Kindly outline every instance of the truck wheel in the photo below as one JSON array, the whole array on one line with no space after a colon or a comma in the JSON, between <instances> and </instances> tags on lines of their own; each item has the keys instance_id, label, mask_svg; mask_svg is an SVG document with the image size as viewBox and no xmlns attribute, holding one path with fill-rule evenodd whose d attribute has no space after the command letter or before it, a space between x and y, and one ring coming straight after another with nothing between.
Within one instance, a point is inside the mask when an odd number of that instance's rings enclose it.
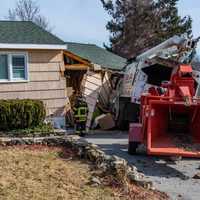
<instances>
[{"instance_id":1,"label":"truck wheel","mask_svg":"<svg viewBox=\"0 0 200 200\"><path fill-rule=\"evenodd\" d=\"M139 142L129 142L128 149L128 153L131 155L135 155L137 152L136 151L139 145Z\"/></svg>"},{"instance_id":2,"label":"truck wheel","mask_svg":"<svg viewBox=\"0 0 200 200\"><path fill-rule=\"evenodd\" d=\"M118 115L117 120L117 127L121 130L128 130L129 128L129 123L133 123L131 122L137 123L139 122L140 108L139 104L129 102L132 100L128 99L124 99L126 100L121 100L119 103Z\"/></svg>"},{"instance_id":3,"label":"truck wheel","mask_svg":"<svg viewBox=\"0 0 200 200\"><path fill-rule=\"evenodd\" d=\"M128 130L129 125L128 121L124 120L125 118L125 113L126 107L124 103L121 103L119 110L119 113L117 121L117 127L121 130Z\"/></svg>"},{"instance_id":4,"label":"truck wheel","mask_svg":"<svg viewBox=\"0 0 200 200\"><path fill-rule=\"evenodd\" d=\"M80 137L85 137L86 135L86 133L85 132L81 132L80 135Z\"/></svg>"}]
</instances>

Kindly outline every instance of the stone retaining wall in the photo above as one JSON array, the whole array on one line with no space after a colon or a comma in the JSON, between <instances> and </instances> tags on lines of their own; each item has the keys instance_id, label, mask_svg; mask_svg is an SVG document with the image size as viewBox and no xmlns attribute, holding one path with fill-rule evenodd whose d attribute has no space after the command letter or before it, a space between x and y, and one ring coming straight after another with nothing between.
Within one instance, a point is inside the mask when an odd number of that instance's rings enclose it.
<instances>
[{"instance_id":1,"label":"stone retaining wall","mask_svg":"<svg viewBox=\"0 0 200 200\"><path fill-rule=\"evenodd\" d=\"M24 145L41 144L51 146L68 146L72 148L77 151L80 157L88 160L95 164L97 168L98 168L111 175L113 175L119 180L123 182L124 181L129 180L134 183L147 189L153 189L152 184L153 183L145 180L144 179L144 175L138 172L136 167L128 165L127 161L119 157L115 156L106 155L98 146L91 143L88 143L85 139L81 138L78 136L70 135L72 136L54 136L50 137L28 138L0 138L0 146L5 146Z\"/></svg>"}]
</instances>

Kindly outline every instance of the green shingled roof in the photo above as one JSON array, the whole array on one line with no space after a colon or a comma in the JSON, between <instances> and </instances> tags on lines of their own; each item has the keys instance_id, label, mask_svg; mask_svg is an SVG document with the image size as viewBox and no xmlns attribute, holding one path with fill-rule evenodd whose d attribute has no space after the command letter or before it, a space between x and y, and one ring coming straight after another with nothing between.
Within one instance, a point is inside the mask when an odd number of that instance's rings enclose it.
<instances>
[{"instance_id":1,"label":"green shingled roof","mask_svg":"<svg viewBox=\"0 0 200 200\"><path fill-rule=\"evenodd\" d=\"M90 61L91 62L95 64L101 65L103 68L107 68L113 70L122 70L122 69L126 64L126 59L123 58L104 49L93 44L84 44L78 43L66 42L67 46L67 50L79 56L80 57Z\"/></svg>"},{"instance_id":2,"label":"green shingled roof","mask_svg":"<svg viewBox=\"0 0 200 200\"><path fill-rule=\"evenodd\" d=\"M58 45L63 45L64 43L62 40L50 33L46 31L32 22L28 21L0 21L0 43L19 44L39 44Z\"/></svg>"}]
</instances>

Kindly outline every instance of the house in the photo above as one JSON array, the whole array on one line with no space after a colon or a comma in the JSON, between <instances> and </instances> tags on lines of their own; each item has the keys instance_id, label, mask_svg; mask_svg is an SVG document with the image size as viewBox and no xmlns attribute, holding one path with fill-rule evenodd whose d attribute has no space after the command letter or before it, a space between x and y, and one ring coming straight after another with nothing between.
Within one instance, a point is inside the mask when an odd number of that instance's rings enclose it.
<instances>
[{"instance_id":1,"label":"house","mask_svg":"<svg viewBox=\"0 0 200 200\"><path fill-rule=\"evenodd\" d=\"M73 90L74 91L78 93L80 93L83 76L87 73L90 74L93 72L95 72L97 78L98 74L97 76L98 73L102 80L102 75L106 73L104 72L109 72L112 74L118 73L123 69L126 64L126 59L125 59L94 44L89 44L77 43L67 42L66 44L68 49L64 51L64 61L66 73L67 83L67 88L69 92L69 97ZM97 84L98 80L94 80Z\"/></svg>"},{"instance_id":2,"label":"house","mask_svg":"<svg viewBox=\"0 0 200 200\"><path fill-rule=\"evenodd\" d=\"M69 103L69 99L75 94L82 92L87 99L90 111L89 118L91 119L96 103L104 85L110 90L108 82L109 77L108 73L113 74L123 68L126 62L126 60L104 49L92 44L66 43L54 35L46 31L32 22L18 21L0 21L0 99L35 99L42 100L46 107L47 118L51 120L60 127L65 126L65 116Z\"/></svg>"},{"instance_id":3,"label":"house","mask_svg":"<svg viewBox=\"0 0 200 200\"><path fill-rule=\"evenodd\" d=\"M101 107L105 110L110 113L112 108L109 103L114 99L112 97L116 95L117 88L115 86L119 79L122 70L126 64L126 59L119 56L110 52L105 49L93 44L87 44L67 42L67 51L64 52L65 58L65 67L66 71L67 87L68 94L70 97L74 93L81 93L85 96L89 109L87 127L90 128L92 119L93 113L97 104L102 106Z\"/></svg>"},{"instance_id":4,"label":"house","mask_svg":"<svg viewBox=\"0 0 200 200\"><path fill-rule=\"evenodd\" d=\"M105 49L98 46L94 44L87 44L70 42L66 42L67 46L67 50L83 59L87 61L95 67L93 68L98 68L115 71L121 71L124 67L126 64L126 59L123 58L113 53L108 51Z\"/></svg>"},{"instance_id":5,"label":"house","mask_svg":"<svg viewBox=\"0 0 200 200\"><path fill-rule=\"evenodd\" d=\"M64 112L66 100L66 80L64 76L64 69L63 52L66 48L66 44L60 39L31 22L7 21L0 21L0 99L38 99L43 101L46 107L47 114L54 122L58 121L64 124Z\"/></svg>"}]
</instances>

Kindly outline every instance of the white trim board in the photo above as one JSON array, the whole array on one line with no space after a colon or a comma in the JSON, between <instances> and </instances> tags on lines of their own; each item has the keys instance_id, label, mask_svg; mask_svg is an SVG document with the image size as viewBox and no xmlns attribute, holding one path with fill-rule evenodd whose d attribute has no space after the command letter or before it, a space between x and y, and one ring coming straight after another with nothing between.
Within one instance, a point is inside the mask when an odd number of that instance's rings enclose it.
<instances>
[{"instance_id":1,"label":"white trim board","mask_svg":"<svg viewBox=\"0 0 200 200\"><path fill-rule=\"evenodd\" d=\"M67 50L67 45L59 45L43 44L16 44L4 43L0 43L0 49L42 49L46 50L44 49L49 50Z\"/></svg>"}]
</instances>

